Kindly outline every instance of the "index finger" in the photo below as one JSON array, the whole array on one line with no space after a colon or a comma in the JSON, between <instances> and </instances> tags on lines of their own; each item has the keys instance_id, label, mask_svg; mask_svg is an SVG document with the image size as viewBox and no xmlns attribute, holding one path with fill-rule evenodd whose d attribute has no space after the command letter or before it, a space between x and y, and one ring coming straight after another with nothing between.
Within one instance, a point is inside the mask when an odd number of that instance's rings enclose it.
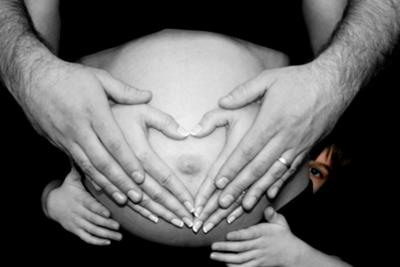
<instances>
[{"instance_id":1,"label":"index finger","mask_svg":"<svg viewBox=\"0 0 400 267\"><path fill-rule=\"evenodd\" d=\"M130 138L131 145L135 148L137 154L142 163L144 168L148 174L154 178L157 182L168 189L175 197L181 201L189 212L194 212L192 196L182 182L177 178L173 172L157 154L153 149L149 143L142 129L138 126L133 126L138 129L132 131L135 132L135 138Z\"/></svg>"},{"instance_id":2,"label":"index finger","mask_svg":"<svg viewBox=\"0 0 400 267\"><path fill-rule=\"evenodd\" d=\"M101 141L104 145L108 152L112 155L115 160L121 167L125 172L128 175L138 184L143 183L144 179L144 173L142 167L140 163L131 149L126 140L121 130L117 124L111 112L107 112L99 117L96 121L92 122L92 127ZM125 189L125 193L130 190Z\"/></svg>"},{"instance_id":3,"label":"index finger","mask_svg":"<svg viewBox=\"0 0 400 267\"><path fill-rule=\"evenodd\" d=\"M240 142L234 150L230 155L221 168L216 177L216 185L218 189L223 189L233 180L234 180L241 170L249 164L258 154L275 134L274 132L269 132L263 131L259 125L265 128L265 123L261 122L258 117L253 124L246 133Z\"/></svg>"}]
</instances>

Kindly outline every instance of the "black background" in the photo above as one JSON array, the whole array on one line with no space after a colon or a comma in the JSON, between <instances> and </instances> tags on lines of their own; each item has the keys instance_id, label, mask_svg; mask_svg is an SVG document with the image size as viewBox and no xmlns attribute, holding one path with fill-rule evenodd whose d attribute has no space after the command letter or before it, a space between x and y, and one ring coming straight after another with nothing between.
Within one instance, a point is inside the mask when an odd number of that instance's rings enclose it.
<instances>
[{"instance_id":1,"label":"black background","mask_svg":"<svg viewBox=\"0 0 400 267\"><path fill-rule=\"evenodd\" d=\"M316 237L311 242L325 251L338 255L355 264L369 265L386 262L394 255L394 246L389 245L396 239L393 217L398 209L395 204L398 174L397 153L398 133L395 128L398 124L398 101L396 97L400 82L398 78L399 62L398 52L394 53L389 64L358 96L336 127L335 134L354 156L354 168L334 186L328 188L317 197L316 216L309 220ZM190 4L164 5L150 2L146 5L137 3L128 5L126 1L62 1L61 58L71 61L83 56L165 28L203 30L223 33L282 51L289 55L293 64L305 63L312 57L301 12L301 1L277 1L263 5L240 3L222 7L212 3L199 2ZM1 110L2 170L1 174L3 210L2 214L5 248L3 252L16 262L23 261L48 264L67 261L76 262L86 253L91 253L99 263L120 261L109 257L107 249L88 247L56 224L45 219L40 208L40 195L48 180L64 178L69 169L68 159L42 137L36 134L20 108L6 90L1 88ZM148 264L134 264L135 260L145 249L132 247L130 253L121 254L123 261L127 259L135 266L150 266L155 258L150 256ZM191 264L196 265L192 258Z\"/></svg>"}]
</instances>

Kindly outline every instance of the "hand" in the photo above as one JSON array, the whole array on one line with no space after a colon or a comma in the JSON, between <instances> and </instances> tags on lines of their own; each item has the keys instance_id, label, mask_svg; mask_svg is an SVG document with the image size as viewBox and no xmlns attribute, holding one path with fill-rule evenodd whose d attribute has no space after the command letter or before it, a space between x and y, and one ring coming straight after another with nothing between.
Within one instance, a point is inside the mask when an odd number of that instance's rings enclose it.
<instances>
[{"instance_id":1,"label":"hand","mask_svg":"<svg viewBox=\"0 0 400 267\"><path fill-rule=\"evenodd\" d=\"M112 106L113 113L118 120L119 125L126 128L124 131L130 147L135 151L147 175L145 180L140 186L144 192L142 201L138 204L130 203L130 207L137 211L154 222L157 222L159 216L179 227L183 227L182 219L188 226L192 224L193 199L187 188L162 159L158 155L151 146L148 139L149 128L154 128L170 138L181 140L187 137L189 133L181 128L173 117L160 111L150 105L145 104L127 107L120 105ZM141 209L146 208L151 214Z\"/></svg>"},{"instance_id":2,"label":"hand","mask_svg":"<svg viewBox=\"0 0 400 267\"><path fill-rule=\"evenodd\" d=\"M255 78L239 86L228 95L220 100L220 107L228 109L238 109L262 97L262 105L258 115L252 126L221 168L216 177L216 186L220 189L224 189L219 199L219 204L224 208L229 207L239 196L243 191L248 190L242 202L243 207L247 210L252 209L260 198L273 183L275 185L267 191L269 198L275 197L285 180L298 168L313 145L331 131L340 115L344 104L331 88L329 81L325 81L311 64L288 67L278 69L266 70ZM277 160L281 157L287 161L288 166Z\"/></svg>"},{"instance_id":3,"label":"hand","mask_svg":"<svg viewBox=\"0 0 400 267\"><path fill-rule=\"evenodd\" d=\"M47 210L50 218L58 222L67 230L78 236L85 242L95 245L109 245L111 240L121 241L122 235L117 231L120 225L114 220L109 218L110 213L103 205L98 202L86 191L81 182L80 177L76 170L72 169L65 179L62 185L58 188L53 189L48 195L47 204Z\"/></svg>"},{"instance_id":4,"label":"hand","mask_svg":"<svg viewBox=\"0 0 400 267\"><path fill-rule=\"evenodd\" d=\"M208 112L204 115L199 123L198 131L193 136L200 138L208 135L214 131L217 127L226 127L226 137L225 144L217 159L208 172L206 177L202 183L196 195L195 202L195 214L196 218L193 229L196 233L204 222L206 222L203 231L208 232L232 211L236 206L229 207L228 209L218 209L218 198L221 192L220 190L216 190L214 178L223 164L227 159L239 142L241 138L246 132L252 123L250 115L256 113L260 107L257 103L252 105L249 105L240 110L230 110L216 109ZM209 216L215 212L215 214L208 220ZM240 206L240 200L235 204Z\"/></svg>"},{"instance_id":5,"label":"hand","mask_svg":"<svg viewBox=\"0 0 400 267\"><path fill-rule=\"evenodd\" d=\"M212 245L212 250L221 252L213 252L210 256L214 260L226 262L228 266L241 266L245 267L268 266L296 266L297 258L306 244L291 233L288 223L283 216L275 212L273 208L269 207L264 212L265 218L270 222L252 226L246 229L230 232L227 236L227 241L217 242Z\"/></svg>"},{"instance_id":6,"label":"hand","mask_svg":"<svg viewBox=\"0 0 400 267\"><path fill-rule=\"evenodd\" d=\"M141 192L136 183L141 184L144 178L143 170L133 151L129 147L119 127L112 116L108 100L124 104L136 104L148 102L151 98L150 92L135 89L115 79L105 71L77 64L68 63L57 59L47 61L38 65L32 70L31 79L26 85L25 95L21 99L21 104L33 125L38 131L44 135L55 145L69 154L86 174L90 177L121 205L127 202L126 193L132 201L137 202L141 200Z\"/></svg>"}]
</instances>

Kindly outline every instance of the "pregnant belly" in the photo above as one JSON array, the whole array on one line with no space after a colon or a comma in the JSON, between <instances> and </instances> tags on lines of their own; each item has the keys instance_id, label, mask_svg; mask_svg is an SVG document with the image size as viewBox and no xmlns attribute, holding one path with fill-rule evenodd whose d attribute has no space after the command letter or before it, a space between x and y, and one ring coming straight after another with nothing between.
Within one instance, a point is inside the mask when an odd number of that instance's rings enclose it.
<instances>
[{"instance_id":1,"label":"pregnant belly","mask_svg":"<svg viewBox=\"0 0 400 267\"><path fill-rule=\"evenodd\" d=\"M209 233L205 234L201 231L195 233L188 227L178 228L165 221L161 220L156 224L143 217L131 209L127 206L120 206L116 204L104 193L95 191L90 183L86 180L86 185L93 195L111 211L112 215L121 225L126 230L135 235L155 242L177 246L200 246L209 245L217 240L222 240L229 231L249 226L259 222L262 217L263 211L267 204L267 200L263 198L255 209L231 224L227 224L225 220L222 222ZM225 128L220 128L207 137L199 139L191 137L182 141L171 140L158 131L151 130L149 134L150 143L154 149L182 182L194 198L209 169L215 161L224 144ZM134 134L129 128L129 123L124 122L124 118L129 118L130 108L126 107L115 114L119 122L129 141L130 133Z\"/></svg>"},{"instance_id":2,"label":"pregnant belly","mask_svg":"<svg viewBox=\"0 0 400 267\"><path fill-rule=\"evenodd\" d=\"M119 79L138 88L151 90L153 94L151 105L173 116L183 128L192 129L205 112L218 107L218 99L229 92L236 86L259 73L263 69L252 54L243 47L228 38L202 33L170 33L166 32L147 38L138 42L134 42L108 52L103 55L96 55L92 58L101 58L102 67ZM187 227L179 228L161 220L156 224L141 216L127 206L118 206L103 192L97 192L86 179L85 184L90 192L111 211L113 217L130 233L155 242L178 246L206 246L217 240L222 240L229 231L254 225L261 220L264 210L268 203L264 196L252 211L239 218L233 224L227 224L225 220L219 224L210 232L205 234L200 230L197 234ZM171 140L158 131L150 129L148 137L152 147L178 177L194 197L202 182L225 144L226 133L225 128L219 128L209 136L198 139L190 137L182 141ZM134 140L135 132L131 125L135 107L126 106L113 112L128 142L134 148L130 141ZM237 144L248 129L257 114L256 107L249 107L236 113L240 118L235 125L235 129L241 129L233 142ZM304 171L300 179L295 179L285 187L285 191L280 194L281 199L287 201L303 190L308 180Z\"/></svg>"}]
</instances>

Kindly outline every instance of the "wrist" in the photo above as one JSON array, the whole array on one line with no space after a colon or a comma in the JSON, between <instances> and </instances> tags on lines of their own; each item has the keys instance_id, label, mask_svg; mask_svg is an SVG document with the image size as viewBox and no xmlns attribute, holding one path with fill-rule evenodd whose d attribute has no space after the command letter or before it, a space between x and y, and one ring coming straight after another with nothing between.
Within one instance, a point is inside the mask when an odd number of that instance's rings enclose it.
<instances>
[{"instance_id":1,"label":"wrist","mask_svg":"<svg viewBox=\"0 0 400 267\"><path fill-rule=\"evenodd\" d=\"M50 201L52 193L54 193L54 190L58 188L62 185L62 180L54 180L49 183L46 186L43 191L41 198L42 209L46 217L52 219L53 217L51 213L51 210L50 205L51 201Z\"/></svg>"},{"instance_id":2,"label":"wrist","mask_svg":"<svg viewBox=\"0 0 400 267\"><path fill-rule=\"evenodd\" d=\"M300 267L304 266L305 267L307 266L308 267L312 266L312 262L311 264L310 259L311 257L312 259L314 252L315 249L303 241L301 240L299 240L301 244L298 248L294 254L295 255L291 258L294 260L291 264L290 267L295 266Z\"/></svg>"},{"instance_id":3,"label":"wrist","mask_svg":"<svg viewBox=\"0 0 400 267\"><path fill-rule=\"evenodd\" d=\"M49 69L53 62L59 59L51 53L49 49L43 44L33 35L25 35L27 36L20 37L12 48L12 56L8 58L2 57L7 67L1 68L1 76L4 83L10 92L19 103L23 102L29 94L29 89L32 88L32 83L36 80L38 75L46 69Z\"/></svg>"},{"instance_id":4,"label":"wrist","mask_svg":"<svg viewBox=\"0 0 400 267\"><path fill-rule=\"evenodd\" d=\"M338 59L330 55L330 52L326 51L311 62L309 63L311 72L315 80L319 84L319 88L324 91L334 108L341 112L346 109L355 97L361 86L361 80L356 78L352 78L346 65Z\"/></svg>"}]
</instances>

